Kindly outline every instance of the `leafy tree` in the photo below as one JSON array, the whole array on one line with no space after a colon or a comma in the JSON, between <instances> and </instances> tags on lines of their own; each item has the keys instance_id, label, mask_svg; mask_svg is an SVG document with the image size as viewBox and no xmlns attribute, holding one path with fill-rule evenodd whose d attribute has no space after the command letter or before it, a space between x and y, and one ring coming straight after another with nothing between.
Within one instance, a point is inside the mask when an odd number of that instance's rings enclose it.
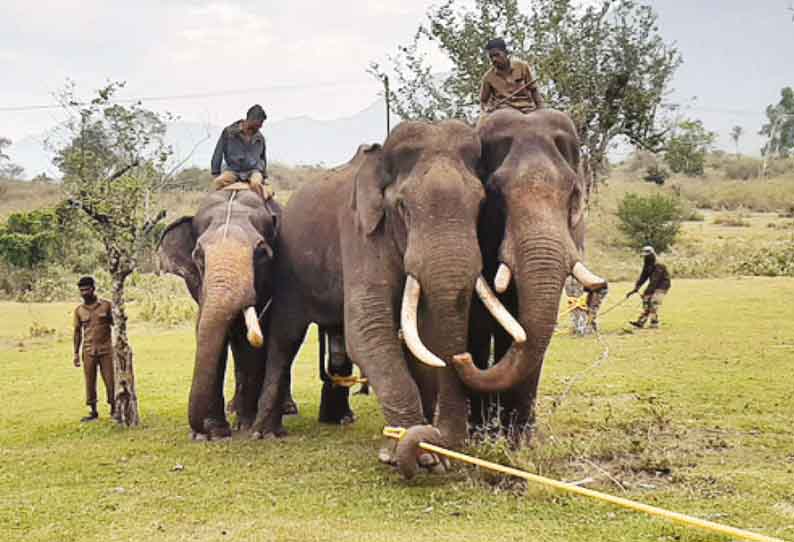
<instances>
[{"instance_id":1,"label":"leafy tree","mask_svg":"<svg viewBox=\"0 0 794 542\"><path fill-rule=\"evenodd\" d=\"M151 240L155 227L165 216L165 211L156 208L157 194L167 186L173 172L165 170L172 151L164 142L166 123L170 118L144 108L140 102L124 105L114 103L113 98L125 84L114 82L97 90L94 98L84 103L77 98L74 84L67 84L59 98L68 118L60 127L61 143L49 142L55 153L54 162L63 174L63 188L71 205L84 212L92 229L104 247L107 270L111 274L114 324L114 363L116 386L116 413L120 424L138 425L139 416L133 364L133 354L127 335L127 318L125 308L125 280L138 266L138 257L144 245Z\"/></svg>"},{"instance_id":2,"label":"leafy tree","mask_svg":"<svg viewBox=\"0 0 794 542\"><path fill-rule=\"evenodd\" d=\"M669 107L664 100L674 73L682 60L674 45L665 43L659 34L654 10L633 0L599 0L596 4L583 8L574 0L535 0L527 13L521 11L518 0L474 0L472 9L463 8L454 0L446 0L441 6L429 9L426 22L419 27L410 43L399 47L397 54L389 58L392 85L389 94L396 113L406 119L465 118L473 122L478 112L480 79L489 66L483 47L489 37L502 36L508 42L514 55L528 59L536 72L546 100L551 106L569 113L577 124L587 169L596 174L604 172L609 146L622 137L641 149L660 150L667 132L660 127L660 118ZM429 44L437 47L453 65L446 76L435 75L428 63L424 47ZM388 76L387 69L373 62L369 71L379 78Z\"/></svg>"},{"instance_id":3,"label":"leafy tree","mask_svg":"<svg viewBox=\"0 0 794 542\"><path fill-rule=\"evenodd\" d=\"M35 267L50 259L58 247L59 240L58 216L54 209L40 209L29 212L14 213L9 216L6 224L0 227L0 258L9 264L18 267L30 269Z\"/></svg>"},{"instance_id":4,"label":"leafy tree","mask_svg":"<svg viewBox=\"0 0 794 542\"><path fill-rule=\"evenodd\" d=\"M768 141L762 149L762 154L766 157L777 155L782 158L788 158L794 151L794 88L786 87L781 90L781 100L775 105L769 105L766 110L768 123L763 125L759 133L767 137Z\"/></svg>"},{"instance_id":5,"label":"leafy tree","mask_svg":"<svg viewBox=\"0 0 794 542\"><path fill-rule=\"evenodd\" d=\"M667 250L674 242L680 228L684 213L680 201L675 197L662 194L656 194L645 196L629 193L620 201L617 212L619 220L618 226L627 238L630 246L634 248L639 248L645 245L650 245L660 252Z\"/></svg>"},{"instance_id":6,"label":"leafy tree","mask_svg":"<svg viewBox=\"0 0 794 542\"><path fill-rule=\"evenodd\" d=\"M733 141L735 145L736 151L736 156L739 157L739 141L744 132L742 126L736 125L731 129L730 136Z\"/></svg>"},{"instance_id":7,"label":"leafy tree","mask_svg":"<svg viewBox=\"0 0 794 542\"><path fill-rule=\"evenodd\" d=\"M11 179L20 179L24 174L24 168L10 161L10 157L3 150L13 144L11 140L5 137L0 137L0 177Z\"/></svg>"},{"instance_id":8,"label":"leafy tree","mask_svg":"<svg viewBox=\"0 0 794 542\"><path fill-rule=\"evenodd\" d=\"M665 161L673 172L693 176L703 175L704 171L706 156L711 146L716 139L716 134L705 129L700 120L685 120L678 124L677 132L669 138L665 151Z\"/></svg>"}]
</instances>

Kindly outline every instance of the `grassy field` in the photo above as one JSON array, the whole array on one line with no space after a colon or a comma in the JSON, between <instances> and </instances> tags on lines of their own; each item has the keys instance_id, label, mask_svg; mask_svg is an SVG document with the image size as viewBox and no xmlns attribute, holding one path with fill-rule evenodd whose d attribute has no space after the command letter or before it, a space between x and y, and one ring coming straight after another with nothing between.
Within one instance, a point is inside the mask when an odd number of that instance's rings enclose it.
<instances>
[{"instance_id":1,"label":"grassy field","mask_svg":"<svg viewBox=\"0 0 794 542\"><path fill-rule=\"evenodd\" d=\"M354 397L358 422L348 427L321 426L316 422L319 394L315 365L316 343L312 337L295 367L294 392L302 413L286 421L290 436L280 441L254 442L240 436L225 442L199 443L189 442L186 412L194 344L191 324L168 329L135 322L132 327L143 427L120 430L109 421L103 404L99 422L82 425L82 372L71 366L69 327L72 304L27 305L2 302L0 312L0 533L2 541L99 540L413 540L653 540L698 541L723 539L587 500L505 480L458 465L445 476L421 475L409 483L374 458L383 421L374 397ZM556 335L547 358L541 388L538 435L532 448L512 452L499 441L474 442L468 449L478 455L565 480L594 479L587 486L662 507L794 540L794 441L790 424L794 416L794 279L676 280L662 311L663 329L630 333L623 326L640 308L636 297L603 317L603 340ZM604 307L611 307L630 286L616 283Z\"/></svg>"}]
</instances>

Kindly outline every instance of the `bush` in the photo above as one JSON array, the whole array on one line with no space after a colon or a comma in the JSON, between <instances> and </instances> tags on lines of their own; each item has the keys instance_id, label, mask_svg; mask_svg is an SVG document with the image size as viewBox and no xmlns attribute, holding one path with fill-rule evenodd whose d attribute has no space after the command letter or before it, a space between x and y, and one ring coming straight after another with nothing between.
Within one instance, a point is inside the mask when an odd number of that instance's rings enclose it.
<instances>
[{"instance_id":1,"label":"bush","mask_svg":"<svg viewBox=\"0 0 794 542\"><path fill-rule=\"evenodd\" d=\"M741 157L729 161L724 164L725 175L728 179L737 180L747 180L756 178L759 176L761 169L761 162L760 160L748 157Z\"/></svg>"},{"instance_id":2,"label":"bush","mask_svg":"<svg viewBox=\"0 0 794 542\"><path fill-rule=\"evenodd\" d=\"M677 197L660 194L645 196L629 193L620 201L617 212L619 222L618 227L628 239L629 246L639 248L645 245L651 245L659 252L663 252L673 244L680 229L683 216L681 203Z\"/></svg>"},{"instance_id":3,"label":"bush","mask_svg":"<svg viewBox=\"0 0 794 542\"><path fill-rule=\"evenodd\" d=\"M766 246L756 250L748 254L732 268L733 272L737 274L744 275L777 277L780 276L794 276L794 238L771 246Z\"/></svg>"}]
</instances>

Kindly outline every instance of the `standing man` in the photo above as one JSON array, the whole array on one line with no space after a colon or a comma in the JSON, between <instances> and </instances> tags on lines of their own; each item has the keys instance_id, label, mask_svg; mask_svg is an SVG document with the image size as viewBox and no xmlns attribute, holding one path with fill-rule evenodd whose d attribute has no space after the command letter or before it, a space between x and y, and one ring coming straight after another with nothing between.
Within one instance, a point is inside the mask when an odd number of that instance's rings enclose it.
<instances>
[{"instance_id":1,"label":"standing man","mask_svg":"<svg viewBox=\"0 0 794 542\"><path fill-rule=\"evenodd\" d=\"M259 194L266 200L271 197L270 193L264 189L264 181L267 177L266 170L267 164L265 139L260 130L267 116L263 108L257 104L248 109L245 119L237 121L226 127L222 132L217 143L211 162L211 173L215 178L215 189L219 190L238 181L248 182L252 190ZM225 170L220 170L224 161L226 165Z\"/></svg>"},{"instance_id":2,"label":"standing man","mask_svg":"<svg viewBox=\"0 0 794 542\"><path fill-rule=\"evenodd\" d=\"M97 369L100 370L105 387L111 415L114 416L114 377L111 327L113 323L112 312L112 305L108 300L99 300L95 294L95 283L92 277L86 276L79 279L78 286L83 303L76 308L74 314L74 367L80 367L80 351L82 342L82 358L84 370L86 395L86 403L90 409L89 415L81 419L82 423L98 419L97 402Z\"/></svg>"},{"instance_id":3,"label":"standing man","mask_svg":"<svg viewBox=\"0 0 794 542\"><path fill-rule=\"evenodd\" d=\"M629 322L633 327L642 328L650 316L650 328L659 328L658 310L671 286L670 274L665 266L657 261L656 254L652 246L644 246L641 251L644 258L644 265L640 276L635 285L634 289L627 294L627 298L638 292L643 283L647 280L648 284L642 295L643 307L643 312L637 320Z\"/></svg>"},{"instance_id":4,"label":"standing man","mask_svg":"<svg viewBox=\"0 0 794 542\"><path fill-rule=\"evenodd\" d=\"M482 113L489 113L497 109L510 107L518 110L525 114L544 107L544 101L537 86L535 78L529 65L523 61L509 56L505 41L501 38L495 38L487 42L485 49L493 66L484 75L481 82L480 105Z\"/></svg>"}]
</instances>

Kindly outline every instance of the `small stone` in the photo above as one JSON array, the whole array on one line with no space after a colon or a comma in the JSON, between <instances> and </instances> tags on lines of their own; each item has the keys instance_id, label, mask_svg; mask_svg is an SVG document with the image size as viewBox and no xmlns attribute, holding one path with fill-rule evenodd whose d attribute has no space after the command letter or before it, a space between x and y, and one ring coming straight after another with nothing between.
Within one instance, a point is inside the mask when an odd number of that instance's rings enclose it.
<instances>
[{"instance_id":1,"label":"small stone","mask_svg":"<svg viewBox=\"0 0 794 542\"><path fill-rule=\"evenodd\" d=\"M181 464L175 464L172 468L171 470L176 472L180 472L184 470L184 466Z\"/></svg>"},{"instance_id":2,"label":"small stone","mask_svg":"<svg viewBox=\"0 0 794 542\"><path fill-rule=\"evenodd\" d=\"M118 494L124 494L126 491L124 487L119 486L119 487L114 488L114 490L113 491Z\"/></svg>"}]
</instances>

